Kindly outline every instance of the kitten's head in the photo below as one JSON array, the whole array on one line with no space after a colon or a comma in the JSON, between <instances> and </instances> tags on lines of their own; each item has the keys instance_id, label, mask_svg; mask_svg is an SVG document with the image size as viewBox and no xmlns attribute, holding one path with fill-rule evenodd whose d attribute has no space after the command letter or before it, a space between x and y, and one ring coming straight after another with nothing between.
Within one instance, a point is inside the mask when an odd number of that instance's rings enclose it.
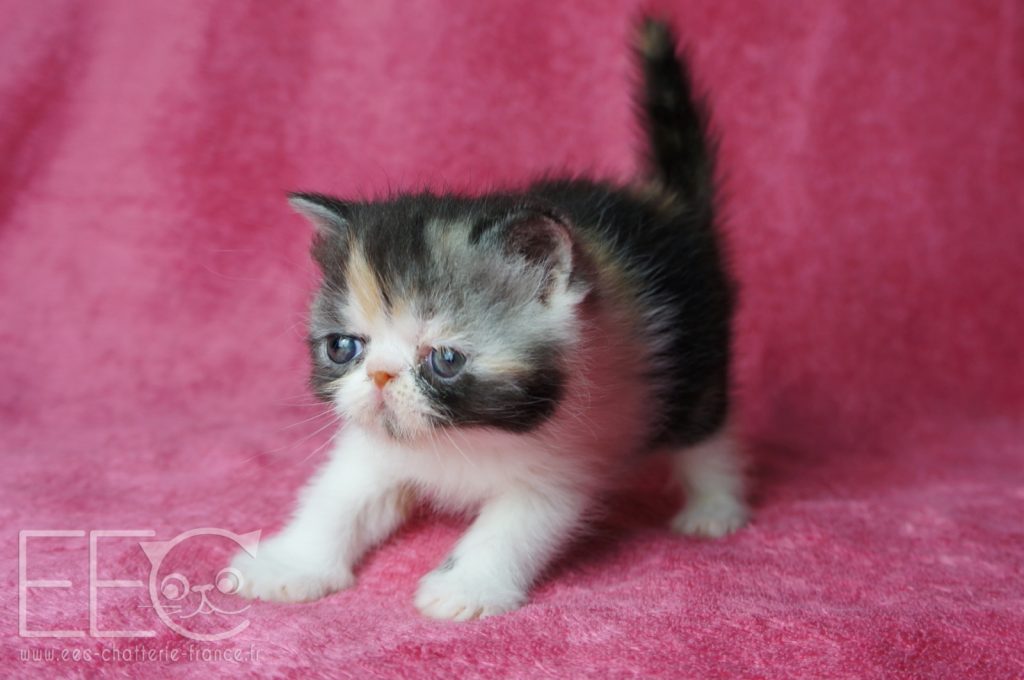
<instances>
[{"instance_id":1,"label":"kitten's head","mask_svg":"<svg viewBox=\"0 0 1024 680\"><path fill-rule=\"evenodd\" d=\"M567 376L567 363L578 337L577 309L587 290L581 275L581 256L567 221L551 210L500 197L473 200L424 194L377 202L347 203L316 194L293 194L291 204L318 227L312 254L323 272L323 283L312 306L310 337L314 390L348 419L397 439L410 440L444 427L489 427L518 432L530 431L555 413Z\"/></svg>"}]
</instances>

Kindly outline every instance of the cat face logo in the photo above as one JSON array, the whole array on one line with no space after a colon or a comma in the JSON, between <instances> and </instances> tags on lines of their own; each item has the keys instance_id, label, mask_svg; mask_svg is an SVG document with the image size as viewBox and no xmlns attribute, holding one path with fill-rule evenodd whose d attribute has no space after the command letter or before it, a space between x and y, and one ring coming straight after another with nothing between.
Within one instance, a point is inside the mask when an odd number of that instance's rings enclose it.
<instances>
[{"instance_id":1,"label":"cat face logo","mask_svg":"<svg viewBox=\"0 0 1024 680\"><path fill-rule=\"evenodd\" d=\"M256 555L260 531L239 535L226 530L214 528L201 528L185 532L167 541L139 543L151 564L149 591L153 606L159 617L170 629L190 639L204 641L222 640L237 635L251 623L246 619L228 628L250 605L237 608L232 606L233 597L241 586L241 574L233 568L224 568L214 574L208 573L209 551L205 550L198 554L189 548L201 544L208 548L211 542L222 551L226 545L229 552L235 552L239 546L252 556ZM192 544L181 546L190 539L196 539Z\"/></svg>"}]
</instances>

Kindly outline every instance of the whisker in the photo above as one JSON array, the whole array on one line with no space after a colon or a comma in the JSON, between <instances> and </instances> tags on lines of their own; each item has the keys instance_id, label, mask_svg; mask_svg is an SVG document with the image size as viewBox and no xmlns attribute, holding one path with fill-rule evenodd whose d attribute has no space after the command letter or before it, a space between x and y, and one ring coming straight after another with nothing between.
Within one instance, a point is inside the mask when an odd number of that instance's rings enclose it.
<instances>
[{"instance_id":1,"label":"whisker","mask_svg":"<svg viewBox=\"0 0 1024 680\"><path fill-rule=\"evenodd\" d=\"M278 431L283 431L288 430L317 419L330 415L337 415L332 407L326 407L323 411L315 415L305 419L279 429Z\"/></svg>"},{"instance_id":2,"label":"whisker","mask_svg":"<svg viewBox=\"0 0 1024 680\"><path fill-rule=\"evenodd\" d=\"M334 425L341 421L341 416L337 416L296 442L289 446L284 446L271 450L270 453L278 453L286 450L290 451L300 444L304 443L333 425Z\"/></svg>"},{"instance_id":3,"label":"whisker","mask_svg":"<svg viewBox=\"0 0 1024 680\"><path fill-rule=\"evenodd\" d=\"M298 464L304 463L313 457L317 455L328 446L333 443L339 434L344 430L345 426L343 426L337 433L319 446L315 449L301 461Z\"/></svg>"},{"instance_id":4,"label":"whisker","mask_svg":"<svg viewBox=\"0 0 1024 680\"><path fill-rule=\"evenodd\" d=\"M451 435L446 428L442 430L452 445L460 454L472 467L476 468L476 465L455 442Z\"/></svg>"},{"instance_id":5,"label":"whisker","mask_svg":"<svg viewBox=\"0 0 1024 680\"><path fill-rule=\"evenodd\" d=\"M439 465L442 463L438 447L436 436L436 428L431 427L427 432L432 445L434 455Z\"/></svg>"}]
</instances>

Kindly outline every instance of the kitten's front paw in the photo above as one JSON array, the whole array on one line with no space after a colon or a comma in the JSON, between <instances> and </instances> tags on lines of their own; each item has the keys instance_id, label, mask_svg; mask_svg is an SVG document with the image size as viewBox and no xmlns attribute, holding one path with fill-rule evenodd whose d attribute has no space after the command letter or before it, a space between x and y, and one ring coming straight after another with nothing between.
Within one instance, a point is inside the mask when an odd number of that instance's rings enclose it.
<instances>
[{"instance_id":1,"label":"kitten's front paw","mask_svg":"<svg viewBox=\"0 0 1024 680\"><path fill-rule=\"evenodd\" d=\"M749 513L744 503L730 496L722 495L688 502L685 508L672 521L673 530L688 535L718 538L731 534L747 523Z\"/></svg>"},{"instance_id":2,"label":"kitten's front paw","mask_svg":"<svg viewBox=\"0 0 1024 680\"><path fill-rule=\"evenodd\" d=\"M488 584L486 578L474 578L455 569L444 571L432 571L422 578L414 600L415 605L421 613L431 618L464 621L501 614L518 608L526 601L525 593L513 588L502 588L492 583Z\"/></svg>"},{"instance_id":3,"label":"kitten's front paw","mask_svg":"<svg viewBox=\"0 0 1024 680\"><path fill-rule=\"evenodd\" d=\"M354 583L354 576L347 570L310 569L311 560L272 540L259 547L255 558L244 551L236 555L231 564L239 573L241 583L237 594L243 597L284 603L306 602L319 599L332 592L349 587Z\"/></svg>"}]
</instances>

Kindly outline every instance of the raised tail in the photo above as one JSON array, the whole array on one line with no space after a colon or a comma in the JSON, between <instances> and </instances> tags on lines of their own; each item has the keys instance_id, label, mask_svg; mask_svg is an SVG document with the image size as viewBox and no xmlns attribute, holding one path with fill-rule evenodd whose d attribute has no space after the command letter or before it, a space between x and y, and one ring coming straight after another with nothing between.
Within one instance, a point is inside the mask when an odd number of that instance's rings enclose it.
<instances>
[{"instance_id":1,"label":"raised tail","mask_svg":"<svg viewBox=\"0 0 1024 680\"><path fill-rule=\"evenodd\" d=\"M715 196L714 183L714 145L708 133L708 118L703 102L693 94L688 65L677 55L677 42L669 26L660 20L645 18L641 24L636 47L642 70L643 82L638 98L648 142L648 166L652 179L678 196L690 210L709 217L713 214Z\"/></svg>"}]
</instances>

